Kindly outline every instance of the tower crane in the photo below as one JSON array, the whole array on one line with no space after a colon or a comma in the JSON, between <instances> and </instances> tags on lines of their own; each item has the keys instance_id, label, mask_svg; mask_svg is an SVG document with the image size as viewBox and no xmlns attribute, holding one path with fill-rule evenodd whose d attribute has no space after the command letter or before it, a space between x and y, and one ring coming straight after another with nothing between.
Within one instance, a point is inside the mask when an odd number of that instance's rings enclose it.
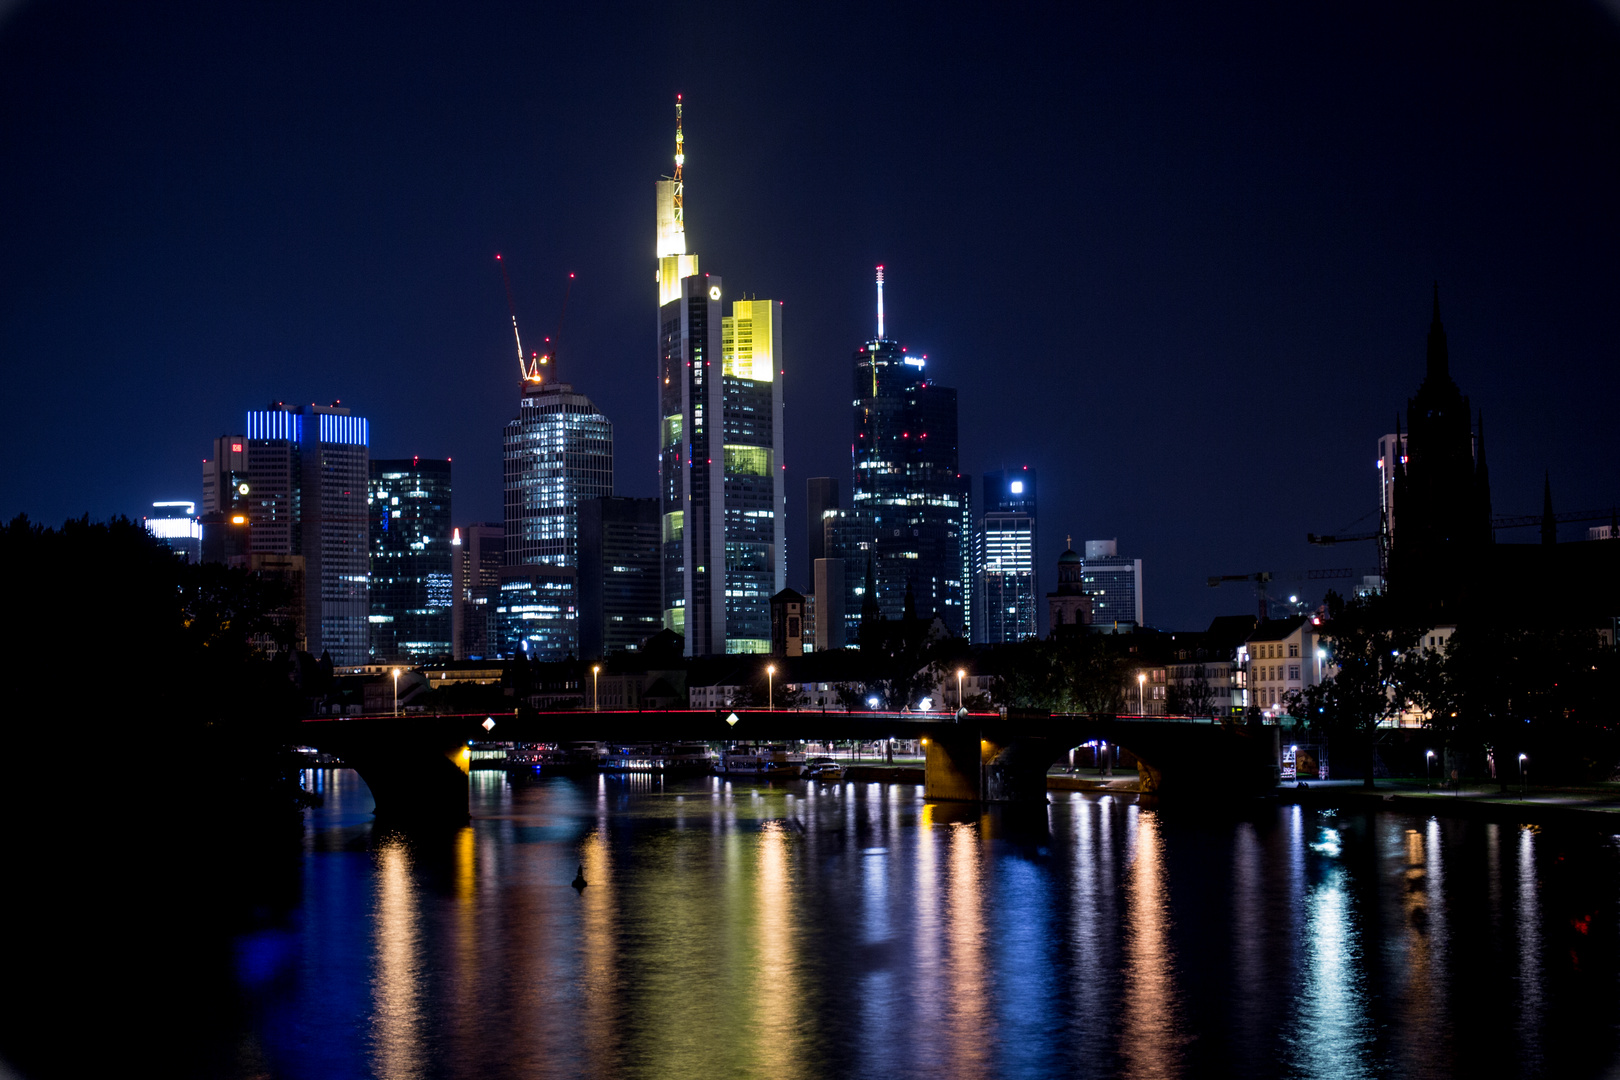
<instances>
[{"instance_id":1,"label":"tower crane","mask_svg":"<svg viewBox=\"0 0 1620 1080\"><path fill-rule=\"evenodd\" d=\"M1215 575L1207 578L1207 585L1213 589L1227 582L1254 582L1259 617L1263 621L1270 618L1270 600L1268 587L1276 576L1272 572L1259 571L1247 574ZM1291 574L1288 580L1328 580L1354 578L1357 572L1352 568L1336 568L1332 569L1313 569L1303 574Z\"/></svg>"},{"instance_id":2,"label":"tower crane","mask_svg":"<svg viewBox=\"0 0 1620 1080\"><path fill-rule=\"evenodd\" d=\"M550 365L554 371L555 345L551 337L546 338L545 343L550 347L546 353L532 352L526 356L522 347L515 310L515 303L508 270L505 261L500 253L496 253L495 259L501 272L510 314L519 363L520 381L538 383L542 381L542 369ZM576 275L570 272L555 336L560 337L568 306L573 281Z\"/></svg>"}]
</instances>

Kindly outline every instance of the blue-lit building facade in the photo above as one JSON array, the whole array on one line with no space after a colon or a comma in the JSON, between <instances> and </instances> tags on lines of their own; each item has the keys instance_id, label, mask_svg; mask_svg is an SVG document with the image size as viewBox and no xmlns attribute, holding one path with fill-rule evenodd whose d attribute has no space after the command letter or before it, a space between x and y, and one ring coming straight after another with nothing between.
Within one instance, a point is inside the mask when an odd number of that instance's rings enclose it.
<instances>
[{"instance_id":1,"label":"blue-lit building facade","mask_svg":"<svg viewBox=\"0 0 1620 1080\"><path fill-rule=\"evenodd\" d=\"M500 592L494 611L494 643L500 656L525 654L547 662L579 655L579 602L577 588L579 502L613 495L613 435L611 422L568 383L543 384L537 379L523 383L518 416L506 425L504 436L504 563Z\"/></svg>"},{"instance_id":2,"label":"blue-lit building facade","mask_svg":"<svg viewBox=\"0 0 1620 1080\"><path fill-rule=\"evenodd\" d=\"M973 643L978 644L1011 643L1040 635L1037 618L1036 471L1026 468L986 473L983 478L983 514L974 533L974 562Z\"/></svg>"},{"instance_id":3,"label":"blue-lit building facade","mask_svg":"<svg viewBox=\"0 0 1620 1080\"><path fill-rule=\"evenodd\" d=\"M881 336L854 352L852 509L870 518L873 543L875 589L879 609L888 620L902 617L907 587L912 589L919 617L941 617L947 633L960 637L970 630L970 590L964 588L972 549L968 542L971 519L970 481L958 473L957 392L927 379L924 357L911 355L898 342ZM846 579L863 580L864 567L846 565Z\"/></svg>"},{"instance_id":4,"label":"blue-lit building facade","mask_svg":"<svg viewBox=\"0 0 1620 1080\"><path fill-rule=\"evenodd\" d=\"M371 545L370 616L370 658L376 662L417 662L451 657L453 646L452 619L452 489L450 460L412 458L371 460L368 499Z\"/></svg>"},{"instance_id":5,"label":"blue-lit building facade","mask_svg":"<svg viewBox=\"0 0 1620 1080\"><path fill-rule=\"evenodd\" d=\"M369 480L369 422L335 401L331 406L288 406L282 403L246 414L247 489L237 503L246 507L251 527L250 544L254 555L295 555L304 559L305 617L308 650L317 655L326 652L337 667L363 665L370 656L370 539L367 503Z\"/></svg>"},{"instance_id":6,"label":"blue-lit building facade","mask_svg":"<svg viewBox=\"0 0 1620 1080\"><path fill-rule=\"evenodd\" d=\"M201 526L195 512L195 502L178 500L154 502L152 514L144 519L145 528L156 539L189 563L201 563Z\"/></svg>"}]
</instances>

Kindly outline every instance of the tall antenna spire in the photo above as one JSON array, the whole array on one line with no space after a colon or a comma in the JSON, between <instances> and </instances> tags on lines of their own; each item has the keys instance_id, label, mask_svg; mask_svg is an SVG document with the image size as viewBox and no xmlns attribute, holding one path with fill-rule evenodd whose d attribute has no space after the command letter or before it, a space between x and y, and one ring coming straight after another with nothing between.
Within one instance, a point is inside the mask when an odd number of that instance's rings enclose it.
<instances>
[{"instance_id":1,"label":"tall antenna spire","mask_svg":"<svg viewBox=\"0 0 1620 1080\"><path fill-rule=\"evenodd\" d=\"M883 297L884 267L880 264L876 269L877 299L877 340L884 340L884 312Z\"/></svg>"},{"instance_id":2,"label":"tall antenna spire","mask_svg":"<svg viewBox=\"0 0 1620 1080\"><path fill-rule=\"evenodd\" d=\"M675 159L673 198L674 221L678 231L684 232L683 195L684 139L682 129L682 95L677 94L676 111Z\"/></svg>"}]
</instances>

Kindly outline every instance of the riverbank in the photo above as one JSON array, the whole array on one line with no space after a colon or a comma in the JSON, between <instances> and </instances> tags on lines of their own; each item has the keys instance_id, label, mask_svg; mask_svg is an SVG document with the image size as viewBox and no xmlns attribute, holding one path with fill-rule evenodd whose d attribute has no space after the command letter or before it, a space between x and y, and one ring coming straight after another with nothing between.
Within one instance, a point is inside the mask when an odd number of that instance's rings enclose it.
<instances>
[{"instance_id":1,"label":"riverbank","mask_svg":"<svg viewBox=\"0 0 1620 1080\"><path fill-rule=\"evenodd\" d=\"M1491 821L1527 824L1572 824L1620 831L1620 790L1609 784L1586 788L1530 788L1522 794L1517 788L1504 793L1496 783L1455 791L1426 790L1421 780L1382 780L1376 788L1366 789L1360 781L1308 781L1308 787L1282 786L1277 789L1277 800L1316 808L1349 807L1471 817Z\"/></svg>"}]
</instances>

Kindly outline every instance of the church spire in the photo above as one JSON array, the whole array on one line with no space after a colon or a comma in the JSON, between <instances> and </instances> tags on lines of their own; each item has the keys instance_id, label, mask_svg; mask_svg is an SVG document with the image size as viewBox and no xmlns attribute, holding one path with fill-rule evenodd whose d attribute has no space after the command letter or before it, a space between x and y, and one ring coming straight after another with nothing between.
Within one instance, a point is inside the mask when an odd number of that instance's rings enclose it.
<instances>
[{"instance_id":1,"label":"church spire","mask_svg":"<svg viewBox=\"0 0 1620 1080\"><path fill-rule=\"evenodd\" d=\"M1427 342L1427 368L1426 377L1439 383L1449 380L1449 362L1446 335L1441 321L1438 292L1438 284L1435 280L1434 287L1432 320Z\"/></svg>"}]
</instances>

